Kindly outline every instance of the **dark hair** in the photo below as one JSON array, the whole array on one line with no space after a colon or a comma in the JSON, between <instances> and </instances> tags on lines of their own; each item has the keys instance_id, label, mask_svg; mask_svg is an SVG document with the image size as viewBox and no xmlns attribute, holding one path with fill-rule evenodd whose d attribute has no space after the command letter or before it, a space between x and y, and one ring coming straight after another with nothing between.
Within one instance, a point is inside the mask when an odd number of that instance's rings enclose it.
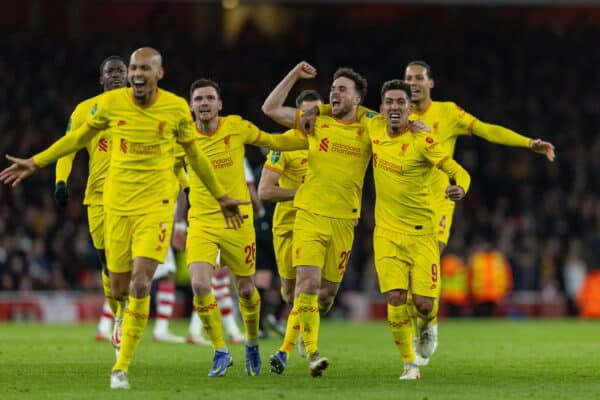
<instances>
[{"instance_id":1,"label":"dark hair","mask_svg":"<svg viewBox=\"0 0 600 400\"><path fill-rule=\"evenodd\" d=\"M424 61L419 60L415 60L408 63L407 66L408 67L413 65L417 65L423 67L426 71L427 76L429 79L433 79L433 74L431 66L426 62Z\"/></svg>"},{"instance_id":2,"label":"dark hair","mask_svg":"<svg viewBox=\"0 0 600 400\"><path fill-rule=\"evenodd\" d=\"M125 65L127 65L122 57L115 55L111 55L103 60L100 65L99 70L100 75L102 76L104 73L104 69L107 63L111 62L112 61L117 61L121 62Z\"/></svg>"},{"instance_id":3,"label":"dark hair","mask_svg":"<svg viewBox=\"0 0 600 400\"><path fill-rule=\"evenodd\" d=\"M198 88L209 87L213 87L216 91L219 99L221 99L221 91L220 87L218 83L210 79L203 78L193 82L190 87L190 98L192 98L194 90Z\"/></svg>"},{"instance_id":4,"label":"dark hair","mask_svg":"<svg viewBox=\"0 0 600 400\"><path fill-rule=\"evenodd\" d=\"M411 90L410 85L403 81L398 79L395 79L384 82L382 86L381 91L381 98L383 102L386 92L392 90L401 90L405 92L409 101L410 101L411 97Z\"/></svg>"},{"instance_id":5,"label":"dark hair","mask_svg":"<svg viewBox=\"0 0 600 400\"><path fill-rule=\"evenodd\" d=\"M315 90L310 89L312 90L305 90L301 91L299 95L296 97L295 102L297 108L300 108L302 102L307 101L318 101L323 102L323 100L320 94Z\"/></svg>"},{"instance_id":6,"label":"dark hair","mask_svg":"<svg viewBox=\"0 0 600 400\"><path fill-rule=\"evenodd\" d=\"M361 98L361 102L363 101L367 93L367 80L354 70L350 68L343 67L338 69L334 74L333 79L335 80L341 77L346 77L354 82L356 91Z\"/></svg>"}]
</instances>

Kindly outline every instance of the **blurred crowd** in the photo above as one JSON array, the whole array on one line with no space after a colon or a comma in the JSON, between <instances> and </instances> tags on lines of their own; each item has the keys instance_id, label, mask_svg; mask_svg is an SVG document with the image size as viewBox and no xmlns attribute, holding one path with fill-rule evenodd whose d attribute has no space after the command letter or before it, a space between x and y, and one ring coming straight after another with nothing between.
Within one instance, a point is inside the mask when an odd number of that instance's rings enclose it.
<instances>
[{"instance_id":1,"label":"blurred crowd","mask_svg":"<svg viewBox=\"0 0 600 400\"><path fill-rule=\"evenodd\" d=\"M387 79L402 78L406 62L419 58L431 64L436 85L432 92L433 100L452 100L483 121L499 124L531 137L547 139L556 145L557 160L553 163L525 149L506 148L469 137L459 139L455 156L473 176L470 193L457 208L448 251L467 260L476 246L486 243L505 255L511 267L515 291L537 291L551 296L560 293L573 299L586 271L600 266L600 141L598 117L600 110L599 76L594 69L600 62L600 27L582 20L570 25L532 24L495 19L492 12L475 21L459 13L429 21L426 17L357 24L355 18L333 18L335 7L324 8L322 16L305 20L275 40L262 34L261 27L248 21L231 48L222 46L218 31L197 43L182 34L168 32L169 19L159 14L148 36L132 39L109 33L70 41L58 36L22 32L16 27L3 27L0 36L0 155L30 156L62 135L70 112L80 100L99 93L98 66L107 55L116 54L125 57L139 45L152 45L163 53L166 74L162 86L187 98L189 83L200 77L210 77L223 84L224 113L240 114L269 132L282 130L260 112L260 106L271 89L298 60L307 60L318 68L317 80L300 83L294 92L313 87L326 96L333 72L340 66L351 66L367 78L370 86L365 105L378 109L380 85ZM81 204L87 168L86 155L77 156L69 184L70 200L65 210L58 210L53 203L54 169L46 168L17 188L0 186L0 289L99 290L96 256L88 237L85 210ZM365 184L363 211L343 288L354 290L377 290L372 258L372 241L374 194L370 171ZM255 167L264 161L262 152L248 148L249 158Z\"/></svg>"}]
</instances>

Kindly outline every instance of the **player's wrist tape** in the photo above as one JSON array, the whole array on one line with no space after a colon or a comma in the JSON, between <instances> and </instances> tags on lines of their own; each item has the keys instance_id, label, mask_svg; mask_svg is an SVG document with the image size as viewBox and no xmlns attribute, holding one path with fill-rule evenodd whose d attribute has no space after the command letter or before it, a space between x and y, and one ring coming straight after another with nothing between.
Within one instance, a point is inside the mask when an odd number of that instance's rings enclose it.
<instances>
[{"instance_id":1,"label":"player's wrist tape","mask_svg":"<svg viewBox=\"0 0 600 400\"><path fill-rule=\"evenodd\" d=\"M177 221L174 225L174 229L177 230L183 231L187 231L187 227L188 227L186 222L182 221L178 222Z\"/></svg>"}]
</instances>

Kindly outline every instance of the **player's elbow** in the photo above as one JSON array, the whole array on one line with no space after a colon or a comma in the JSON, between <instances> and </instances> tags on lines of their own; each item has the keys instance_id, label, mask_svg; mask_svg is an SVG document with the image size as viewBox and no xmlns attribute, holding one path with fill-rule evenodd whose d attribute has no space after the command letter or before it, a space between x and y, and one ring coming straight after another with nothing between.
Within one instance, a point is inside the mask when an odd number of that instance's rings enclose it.
<instances>
[{"instance_id":1,"label":"player's elbow","mask_svg":"<svg viewBox=\"0 0 600 400\"><path fill-rule=\"evenodd\" d=\"M258 198L262 201L271 201L273 200L273 196L272 192L268 187L263 185L259 185L258 192Z\"/></svg>"}]
</instances>

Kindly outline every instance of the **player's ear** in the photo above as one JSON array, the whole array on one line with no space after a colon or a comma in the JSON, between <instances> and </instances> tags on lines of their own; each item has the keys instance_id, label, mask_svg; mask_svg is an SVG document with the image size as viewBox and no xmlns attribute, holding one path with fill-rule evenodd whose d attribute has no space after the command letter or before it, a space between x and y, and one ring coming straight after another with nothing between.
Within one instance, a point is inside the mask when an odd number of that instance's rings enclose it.
<instances>
[{"instance_id":1,"label":"player's ear","mask_svg":"<svg viewBox=\"0 0 600 400\"><path fill-rule=\"evenodd\" d=\"M164 69L162 66L159 68L158 75L158 80L162 79L164 76Z\"/></svg>"},{"instance_id":2,"label":"player's ear","mask_svg":"<svg viewBox=\"0 0 600 400\"><path fill-rule=\"evenodd\" d=\"M432 79L430 79L429 83L429 87L430 89L434 87L435 85L435 81Z\"/></svg>"},{"instance_id":3,"label":"player's ear","mask_svg":"<svg viewBox=\"0 0 600 400\"><path fill-rule=\"evenodd\" d=\"M384 114L384 106L383 101L380 105L380 106L379 110L380 114Z\"/></svg>"},{"instance_id":4,"label":"player's ear","mask_svg":"<svg viewBox=\"0 0 600 400\"><path fill-rule=\"evenodd\" d=\"M223 106L222 100L219 100L218 103L218 111L220 112L222 110Z\"/></svg>"}]
</instances>

